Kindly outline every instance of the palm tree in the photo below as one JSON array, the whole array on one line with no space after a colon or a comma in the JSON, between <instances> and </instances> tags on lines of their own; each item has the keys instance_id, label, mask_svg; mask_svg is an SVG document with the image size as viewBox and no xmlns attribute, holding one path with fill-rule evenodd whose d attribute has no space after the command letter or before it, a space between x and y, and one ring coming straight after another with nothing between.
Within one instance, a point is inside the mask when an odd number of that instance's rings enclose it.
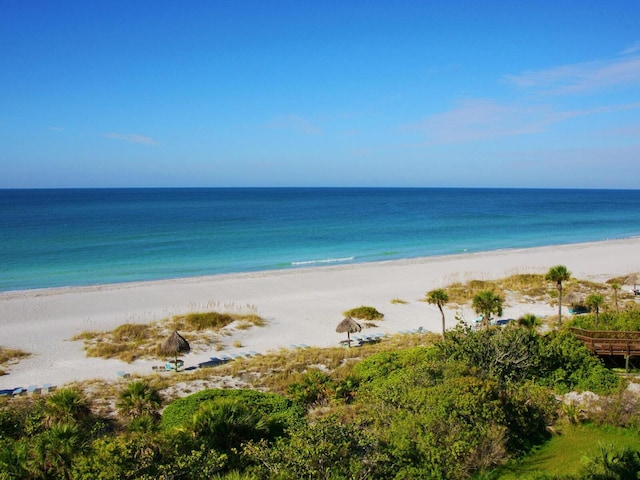
<instances>
[{"instance_id":1,"label":"palm tree","mask_svg":"<svg viewBox=\"0 0 640 480\"><path fill-rule=\"evenodd\" d=\"M503 298L497 294L491 291L482 291L475 295L472 305L476 313L483 315L483 321L482 319L483 326L488 327L491 316L494 312L497 316L501 316L503 312Z\"/></svg>"},{"instance_id":2,"label":"palm tree","mask_svg":"<svg viewBox=\"0 0 640 480\"><path fill-rule=\"evenodd\" d=\"M116 407L120 414L131 419L143 416L156 417L162 402L161 397L157 389L148 385L148 383L143 381L136 381L128 384L124 390L120 392L118 401Z\"/></svg>"},{"instance_id":3,"label":"palm tree","mask_svg":"<svg viewBox=\"0 0 640 480\"><path fill-rule=\"evenodd\" d=\"M619 314L618 299L618 292L621 288L619 283L617 282L611 282L611 287L613 290L614 298L614 302L617 316Z\"/></svg>"},{"instance_id":4,"label":"palm tree","mask_svg":"<svg viewBox=\"0 0 640 480\"><path fill-rule=\"evenodd\" d=\"M558 291L558 326L562 325L562 282L570 279L571 274L564 265L556 265L558 266L551 267L544 278L548 281L556 282L556 287Z\"/></svg>"},{"instance_id":5,"label":"palm tree","mask_svg":"<svg viewBox=\"0 0 640 480\"><path fill-rule=\"evenodd\" d=\"M585 302L587 306L592 311L594 311L595 317L594 322L594 326L597 327L598 323L598 317L600 308L604 302L604 297L599 294L591 294L586 298Z\"/></svg>"},{"instance_id":6,"label":"palm tree","mask_svg":"<svg viewBox=\"0 0 640 480\"><path fill-rule=\"evenodd\" d=\"M429 304L433 304L437 305L440 311L442 319L442 333L444 337L445 331L445 315L443 310L443 306L449 301L449 297L445 290L441 289L435 289L427 292L427 301Z\"/></svg>"}]
</instances>

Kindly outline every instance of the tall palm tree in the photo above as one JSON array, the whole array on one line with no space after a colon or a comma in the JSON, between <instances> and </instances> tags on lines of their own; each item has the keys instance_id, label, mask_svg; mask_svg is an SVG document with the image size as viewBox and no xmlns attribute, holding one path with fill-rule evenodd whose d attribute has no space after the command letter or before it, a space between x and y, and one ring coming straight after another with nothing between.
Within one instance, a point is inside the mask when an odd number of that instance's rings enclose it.
<instances>
[{"instance_id":1,"label":"tall palm tree","mask_svg":"<svg viewBox=\"0 0 640 480\"><path fill-rule=\"evenodd\" d=\"M558 326L562 325L562 282L569 280L571 276L571 272L568 271L566 266L562 265L557 265L550 268L545 277L546 280L549 281L556 282L556 287L558 291Z\"/></svg>"},{"instance_id":2,"label":"tall palm tree","mask_svg":"<svg viewBox=\"0 0 640 480\"><path fill-rule=\"evenodd\" d=\"M604 302L604 297L599 294L591 294L586 298L585 302L587 306L590 310L594 312L595 317L594 322L594 326L597 327L598 323L598 317L600 308Z\"/></svg>"},{"instance_id":3,"label":"tall palm tree","mask_svg":"<svg viewBox=\"0 0 640 480\"><path fill-rule=\"evenodd\" d=\"M442 320L442 333L444 337L445 331L445 315L443 310L443 306L449 301L449 297L445 290L441 289L435 289L427 292L427 302L430 304L435 304L439 309L441 314Z\"/></svg>"},{"instance_id":4,"label":"tall palm tree","mask_svg":"<svg viewBox=\"0 0 640 480\"><path fill-rule=\"evenodd\" d=\"M611 287L613 290L614 298L614 302L617 316L619 314L618 297L618 292L621 288L619 283L617 282L613 282L611 283Z\"/></svg>"},{"instance_id":5,"label":"tall palm tree","mask_svg":"<svg viewBox=\"0 0 640 480\"><path fill-rule=\"evenodd\" d=\"M501 316L503 312L503 298L499 295L491 291L482 291L475 295L473 300L472 305L476 313L484 315L483 316L482 324L486 329L489 325L491 315L495 313L496 315Z\"/></svg>"}]
</instances>

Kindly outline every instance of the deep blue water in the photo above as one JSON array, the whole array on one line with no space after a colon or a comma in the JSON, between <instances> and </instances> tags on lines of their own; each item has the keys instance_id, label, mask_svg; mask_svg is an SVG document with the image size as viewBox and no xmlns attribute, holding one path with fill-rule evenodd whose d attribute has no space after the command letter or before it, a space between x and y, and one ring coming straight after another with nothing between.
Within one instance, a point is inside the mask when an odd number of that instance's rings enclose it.
<instances>
[{"instance_id":1,"label":"deep blue water","mask_svg":"<svg viewBox=\"0 0 640 480\"><path fill-rule=\"evenodd\" d=\"M102 189L0 190L0 291L60 286L86 285L359 262L592 241L640 236L640 190L441 189L333 188L236 188L232 189Z\"/></svg>"}]
</instances>

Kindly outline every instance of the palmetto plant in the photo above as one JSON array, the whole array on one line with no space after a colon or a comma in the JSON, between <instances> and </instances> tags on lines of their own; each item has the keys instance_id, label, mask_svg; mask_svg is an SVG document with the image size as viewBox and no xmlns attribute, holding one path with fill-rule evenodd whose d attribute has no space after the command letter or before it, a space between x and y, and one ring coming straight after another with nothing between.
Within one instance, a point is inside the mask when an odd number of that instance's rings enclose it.
<instances>
[{"instance_id":1,"label":"palmetto plant","mask_svg":"<svg viewBox=\"0 0 640 480\"><path fill-rule=\"evenodd\" d=\"M45 404L45 425L49 426L62 423L82 423L90 414L89 404L79 391L72 389L62 389L47 397Z\"/></svg>"},{"instance_id":2,"label":"palmetto plant","mask_svg":"<svg viewBox=\"0 0 640 480\"><path fill-rule=\"evenodd\" d=\"M158 390L143 381L136 381L128 384L124 390L119 395L119 399L116 404L119 414L124 417L132 419L144 416L157 417L162 400Z\"/></svg>"}]
</instances>

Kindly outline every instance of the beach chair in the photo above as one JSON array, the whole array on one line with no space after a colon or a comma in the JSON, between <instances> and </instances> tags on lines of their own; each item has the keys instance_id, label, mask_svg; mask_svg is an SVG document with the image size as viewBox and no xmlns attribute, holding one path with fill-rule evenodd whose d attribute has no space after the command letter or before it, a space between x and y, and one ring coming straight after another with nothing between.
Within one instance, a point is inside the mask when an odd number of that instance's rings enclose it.
<instances>
[{"instance_id":1,"label":"beach chair","mask_svg":"<svg viewBox=\"0 0 640 480\"><path fill-rule=\"evenodd\" d=\"M22 387L17 387L12 391L12 395L14 396L18 396L22 394L24 391Z\"/></svg>"},{"instance_id":2,"label":"beach chair","mask_svg":"<svg viewBox=\"0 0 640 480\"><path fill-rule=\"evenodd\" d=\"M35 385L29 385L27 388L27 393L29 394L33 394L37 390L37 386Z\"/></svg>"},{"instance_id":3,"label":"beach chair","mask_svg":"<svg viewBox=\"0 0 640 480\"><path fill-rule=\"evenodd\" d=\"M129 378L130 376L130 374L124 371L118 371L117 373L118 377L123 378Z\"/></svg>"},{"instance_id":4,"label":"beach chair","mask_svg":"<svg viewBox=\"0 0 640 480\"><path fill-rule=\"evenodd\" d=\"M44 384L40 390L41 395L44 394L49 393L52 388L52 385L48 383Z\"/></svg>"}]
</instances>

